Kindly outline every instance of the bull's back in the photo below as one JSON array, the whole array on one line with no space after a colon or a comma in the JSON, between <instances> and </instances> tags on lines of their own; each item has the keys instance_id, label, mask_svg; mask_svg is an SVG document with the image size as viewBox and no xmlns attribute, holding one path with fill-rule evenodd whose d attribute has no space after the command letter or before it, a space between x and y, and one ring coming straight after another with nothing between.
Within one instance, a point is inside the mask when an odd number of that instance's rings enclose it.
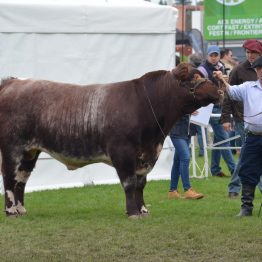
<instances>
[{"instance_id":1,"label":"bull's back","mask_svg":"<svg viewBox=\"0 0 262 262\"><path fill-rule=\"evenodd\" d=\"M0 121L1 127L12 132L8 132L2 133L2 139L19 140L20 144L27 144L28 147L36 147L42 150L77 158L101 155L106 152L107 143L110 137L121 135L128 130L126 123L132 119L132 115L125 113L125 105L128 101L124 97L125 92L122 92L121 84L99 85L95 85L83 86L46 81L26 80L21 80L15 79L8 82L0 92Z\"/></svg>"},{"instance_id":2,"label":"bull's back","mask_svg":"<svg viewBox=\"0 0 262 262\"><path fill-rule=\"evenodd\" d=\"M34 140L40 146L49 148L50 150L71 151L76 154L80 151L78 148L89 140L97 141L100 132L98 123L100 123L99 112L103 115L103 105L106 94L106 90L98 86L82 86L58 83L46 81L20 80L17 79L10 82L1 90L0 99L0 121L1 127L12 132L6 132L4 136L6 138L11 135L19 137L20 141L24 140L29 142Z\"/></svg>"}]
</instances>

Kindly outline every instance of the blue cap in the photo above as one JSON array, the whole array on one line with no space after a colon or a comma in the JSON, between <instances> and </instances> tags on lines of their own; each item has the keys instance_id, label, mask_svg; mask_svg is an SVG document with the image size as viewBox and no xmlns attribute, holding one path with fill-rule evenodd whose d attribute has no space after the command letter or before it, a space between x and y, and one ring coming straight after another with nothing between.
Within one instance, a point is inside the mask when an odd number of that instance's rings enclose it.
<instances>
[{"instance_id":1,"label":"blue cap","mask_svg":"<svg viewBox=\"0 0 262 262\"><path fill-rule=\"evenodd\" d=\"M209 55L213 53L217 53L219 55L220 54L220 50L218 46L214 45L210 45L212 46L209 46L207 50L207 54Z\"/></svg>"}]
</instances>

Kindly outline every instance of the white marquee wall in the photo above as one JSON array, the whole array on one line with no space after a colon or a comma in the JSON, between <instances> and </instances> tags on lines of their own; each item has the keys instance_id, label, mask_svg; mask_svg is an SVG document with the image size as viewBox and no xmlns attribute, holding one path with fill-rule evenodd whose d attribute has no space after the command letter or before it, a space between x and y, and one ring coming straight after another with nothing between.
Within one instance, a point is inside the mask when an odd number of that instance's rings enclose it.
<instances>
[{"instance_id":1,"label":"white marquee wall","mask_svg":"<svg viewBox=\"0 0 262 262\"><path fill-rule=\"evenodd\" d=\"M27 78L45 79L84 84L114 82L136 78L147 72L162 69L169 70L175 66L175 37L177 14L177 10L168 6L161 6L142 1L101 1L73 0L0 0L0 77L13 76ZM91 183L97 184L102 183L117 183L118 179L114 169L103 164L96 164L82 168L76 171L67 171L63 165L52 159L42 160L40 158L25 190L30 191L63 187L80 186ZM164 150L156 166L149 176L150 179L168 178L171 162L172 152ZM47 157L43 153L41 157Z\"/></svg>"}]
</instances>

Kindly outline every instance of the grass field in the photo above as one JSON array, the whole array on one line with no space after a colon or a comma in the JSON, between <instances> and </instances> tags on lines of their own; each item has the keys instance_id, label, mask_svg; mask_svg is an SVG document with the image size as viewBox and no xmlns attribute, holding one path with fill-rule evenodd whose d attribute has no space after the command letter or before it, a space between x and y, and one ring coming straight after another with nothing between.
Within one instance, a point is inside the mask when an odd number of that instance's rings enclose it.
<instances>
[{"instance_id":1,"label":"grass field","mask_svg":"<svg viewBox=\"0 0 262 262\"><path fill-rule=\"evenodd\" d=\"M26 194L26 207L28 211L27 216L16 218L6 218L3 213L0 217L0 248L1 256L0 261L132 261L176 261L180 262L191 261L262 261L262 217L257 216L262 197L260 193L256 192L254 217L242 218L235 217L239 210L241 199L231 200L227 198L227 184L230 178L220 178L212 177L207 179L192 179L192 185L206 196L200 200L167 200L167 194L169 181L157 181L149 182L145 190L145 198L151 213L150 218L135 220L127 220L124 210L124 195L120 185L108 185L38 192ZM3 197L0 198L3 204Z\"/></svg>"}]
</instances>

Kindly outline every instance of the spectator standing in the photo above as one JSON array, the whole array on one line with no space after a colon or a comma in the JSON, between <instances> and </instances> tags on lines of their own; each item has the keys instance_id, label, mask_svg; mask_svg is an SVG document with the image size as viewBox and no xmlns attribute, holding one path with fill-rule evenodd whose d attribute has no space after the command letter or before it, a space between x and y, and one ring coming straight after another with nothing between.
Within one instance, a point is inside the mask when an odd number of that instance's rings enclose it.
<instances>
[{"instance_id":1,"label":"spectator standing","mask_svg":"<svg viewBox=\"0 0 262 262\"><path fill-rule=\"evenodd\" d=\"M203 61L204 60L202 54L198 53L193 53L195 54L191 54L188 58L189 62L193 67L197 68Z\"/></svg>"},{"instance_id":2,"label":"spectator standing","mask_svg":"<svg viewBox=\"0 0 262 262\"><path fill-rule=\"evenodd\" d=\"M199 66L198 69L203 75L214 83L218 86L219 85L217 79L214 78L213 73L215 71L220 71L224 74L226 74L224 65L220 61L220 51L219 47L215 45L212 45L208 47L207 53L207 57L206 61ZM213 176L223 177L226 176L221 170L220 163L221 158L221 154L226 163L231 175L233 174L235 168L235 164L233 156L231 150L227 149L221 150L212 150L211 161L211 172ZM213 143L216 143L225 140L229 138L229 134L224 129L220 122L219 117L211 117L209 122L214 132L214 136ZM212 113L217 114L221 114L221 105L217 104L218 105L214 105ZM229 146L229 142L225 142L219 146L227 147Z\"/></svg>"},{"instance_id":3,"label":"spectator standing","mask_svg":"<svg viewBox=\"0 0 262 262\"><path fill-rule=\"evenodd\" d=\"M176 55L176 66L180 64L181 61L180 56Z\"/></svg>"},{"instance_id":4,"label":"spectator standing","mask_svg":"<svg viewBox=\"0 0 262 262\"><path fill-rule=\"evenodd\" d=\"M231 49L229 48L223 48L220 52L220 57L221 57L220 59L223 64L224 64L226 73L227 73L228 76L229 74L235 66L236 64L235 60L233 58L233 54Z\"/></svg>"},{"instance_id":5,"label":"spectator standing","mask_svg":"<svg viewBox=\"0 0 262 262\"><path fill-rule=\"evenodd\" d=\"M181 176L183 187L185 193L184 194L186 199L198 199L203 198L203 194L197 192L191 187L189 177L190 150L190 144L191 136L195 134L195 130L190 123L190 115L186 115L180 119L175 125L172 129L170 133L170 137L174 146L175 150L172 168L171 170L171 174L170 189L168 195L168 199L180 199L180 194L178 190L178 185L180 175Z\"/></svg>"},{"instance_id":6,"label":"spectator standing","mask_svg":"<svg viewBox=\"0 0 262 262\"><path fill-rule=\"evenodd\" d=\"M229 79L229 85L239 85L247 81L257 81L257 76L256 72L252 66L252 65L256 59L262 55L262 43L257 40L246 40L243 45L246 55L246 60L242 63L238 65L234 68L230 74ZM233 101L229 99L226 95L222 107L221 121L225 130L228 131L232 130L231 117L232 113L235 124L235 129L240 135L242 143L243 144L245 140L245 135L243 117L243 101ZM240 179L238 175L242 156L240 152L238 163L229 183L228 188L228 194L229 198L234 198L238 197L241 187ZM260 182L259 188L262 193L262 185Z\"/></svg>"},{"instance_id":7,"label":"spectator standing","mask_svg":"<svg viewBox=\"0 0 262 262\"><path fill-rule=\"evenodd\" d=\"M171 171L171 175L170 188L168 194L169 199L180 199L180 194L178 190L178 184L180 175L181 177L184 191L184 195L186 199L201 199L204 195L195 191L191 186L189 178L190 149L189 145L191 140L191 136L195 135L196 131L194 126L196 125L190 124L190 115L185 115L175 124L170 133L170 137L174 146L175 150L172 168ZM199 71L196 68L193 73L193 77L195 80L199 79L203 77ZM197 111L192 114L197 114Z\"/></svg>"},{"instance_id":8,"label":"spectator standing","mask_svg":"<svg viewBox=\"0 0 262 262\"><path fill-rule=\"evenodd\" d=\"M233 57L233 54L232 49L228 48L224 48L220 50L220 57L221 57L220 61L224 64L227 75L229 75L232 70L236 65L237 64ZM241 140L237 139L239 140L231 140L230 142L230 146L235 147L236 145L241 146ZM233 130L227 131L229 132L229 136L230 138L238 134L237 130L231 129ZM239 150L232 149L232 153L235 154L237 151L239 156ZM233 119L232 120L233 122Z\"/></svg>"},{"instance_id":9,"label":"spectator standing","mask_svg":"<svg viewBox=\"0 0 262 262\"><path fill-rule=\"evenodd\" d=\"M251 66L256 70L257 77L257 81L249 81L242 83L244 84L230 86L225 82L227 91L231 99L243 102L245 128L247 133L245 141L241 151L241 158L240 160L241 164L239 168L239 175L242 185L241 208L238 216L251 216L253 209L253 202L255 194L255 189L260 180L262 167L262 114L261 116L262 106L261 102L262 98L262 56L259 56ZM215 72L216 77L222 80L223 77L221 72Z\"/></svg>"}]
</instances>

